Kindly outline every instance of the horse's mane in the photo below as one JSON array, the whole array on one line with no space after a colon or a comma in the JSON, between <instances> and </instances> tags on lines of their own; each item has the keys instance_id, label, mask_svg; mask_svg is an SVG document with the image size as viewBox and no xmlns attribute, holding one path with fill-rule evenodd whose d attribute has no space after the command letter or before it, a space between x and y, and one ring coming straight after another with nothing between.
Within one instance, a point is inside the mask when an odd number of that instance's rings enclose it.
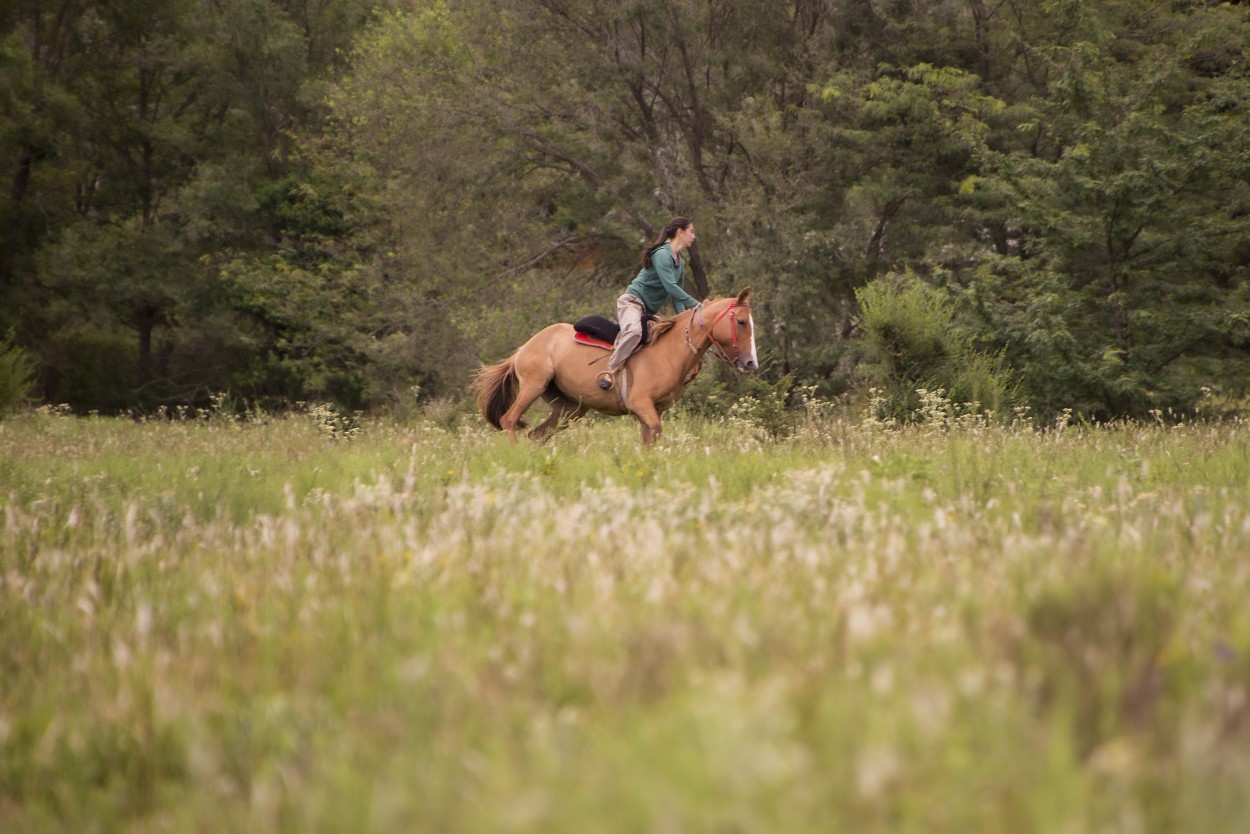
<instances>
[{"instance_id":1,"label":"horse's mane","mask_svg":"<svg viewBox=\"0 0 1250 834\"><path fill-rule=\"evenodd\" d=\"M657 316L649 322L649 328L648 343L650 343L673 327L676 323L678 318L686 313L679 313L671 316ZM724 300L723 298L709 298L704 301L704 306Z\"/></svg>"},{"instance_id":2,"label":"horse's mane","mask_svg":"<svg viewBox=\"0 0 1250 834\"><path fill-rule=\"evenodd\" d=\"M677 316L658 316L648 324L648 341L652 342L673 327L676 321Z\"/></svg>"}]
</instances>

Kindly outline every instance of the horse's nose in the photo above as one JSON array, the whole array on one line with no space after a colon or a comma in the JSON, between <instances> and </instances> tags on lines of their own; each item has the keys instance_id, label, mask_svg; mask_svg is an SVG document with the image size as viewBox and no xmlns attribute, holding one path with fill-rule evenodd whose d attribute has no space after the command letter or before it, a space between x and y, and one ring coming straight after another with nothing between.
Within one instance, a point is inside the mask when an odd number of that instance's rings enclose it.
<instances>
[{"instance_id":1,"label":"horse's nose","mask_svg":"<svg viewBox=\"0 0 1250 834\"><path fill-rule=\"evenodd\" d=\"M742 370L746 372L752 372L758 369L758 363L753 359L748 358L741 361Z\"/></svg>"}]
</instances>

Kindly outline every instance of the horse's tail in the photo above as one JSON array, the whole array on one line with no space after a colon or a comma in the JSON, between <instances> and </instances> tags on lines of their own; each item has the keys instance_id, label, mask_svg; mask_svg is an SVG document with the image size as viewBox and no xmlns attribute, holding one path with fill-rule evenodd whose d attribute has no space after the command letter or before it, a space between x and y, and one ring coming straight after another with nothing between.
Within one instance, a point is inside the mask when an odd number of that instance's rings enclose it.
<instances>
[{"instance_id":1,"label":"horse's tail","mask_svg":"<svg viewBox=\"0 0 1250 834\"><path fill-rule=\"evenodd\" d=\"M496 364L481 367L475 374L471 387L476 393L476 399L479 410L486 421L497 429L501 429L501 419L516 399L519 389L519 381L515 371L515 355ZM525 420L520 420L515 428L522 429L526 427Z\"/></svg>"}]
</instances>

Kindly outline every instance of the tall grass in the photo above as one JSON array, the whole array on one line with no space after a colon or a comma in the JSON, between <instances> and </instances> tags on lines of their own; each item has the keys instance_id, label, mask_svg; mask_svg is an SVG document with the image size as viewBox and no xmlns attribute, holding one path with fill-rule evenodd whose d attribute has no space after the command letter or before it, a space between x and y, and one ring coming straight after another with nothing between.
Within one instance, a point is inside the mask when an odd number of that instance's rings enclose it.
<instances>
[{"instance_id":1,"label":"tall grass","mask_svg":"<svg viewBox=\"0 0 1250 834\"><path fill-rule=\"evenodd\" d=\"M742 416L720 421L670 420L658 449L642 452L633 423L590 420L540 447L451 422L363 423L346 439L312 419L130 421L37 414L0 423L0 831L477 831L1234 832L1250 822L1250 429L1239 423L1037 429L962 419L896 429L816 414L783 440Z\"/></svg>"}]
</instances>

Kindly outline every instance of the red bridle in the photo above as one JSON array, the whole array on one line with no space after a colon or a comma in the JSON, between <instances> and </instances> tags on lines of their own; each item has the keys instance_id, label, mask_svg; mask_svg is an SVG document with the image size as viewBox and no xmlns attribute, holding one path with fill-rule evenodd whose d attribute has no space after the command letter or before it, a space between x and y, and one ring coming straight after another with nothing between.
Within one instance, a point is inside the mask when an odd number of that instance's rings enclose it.
<instances>
[{"instance_id":1,"label":"red bridle","mask_svg":"<svg viewBox=\"0 0 1250 834\"><path fill-rule=\"evenodd\" d=\"M711 351L726 364L732 365L741 358L741 349L738 342L736 321L732 329L731 345L735 353L731 358L727 351L716 338L714 334L715 327L725 317L733 314L737 307L745 307L749 310L749 304L735 301L714 320L710 328L704 323L702 312L704 307L700 305L696 308L695 317L699 326L704 332L712 343ZM687 330L687 340L689 344L689 335Z\"/></svg>"}]
</instances>

